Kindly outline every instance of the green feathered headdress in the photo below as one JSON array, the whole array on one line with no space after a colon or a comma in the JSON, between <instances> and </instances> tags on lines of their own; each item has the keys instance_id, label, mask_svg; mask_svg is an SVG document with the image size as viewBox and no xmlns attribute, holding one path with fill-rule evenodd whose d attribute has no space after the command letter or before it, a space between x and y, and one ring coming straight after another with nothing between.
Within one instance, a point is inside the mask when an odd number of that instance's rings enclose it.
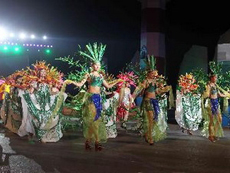
<instances>
[{"instance_id":1,"label":"green feathered headdress","mask_svg":"<svg viewBox=\"0 0 230 173\"><path fill-rule=\"evenodd\" d=\"M151 55L147 55L147 57L144 61L146 65L146 70L149 71L156 70L156 60L154 56L154 55L149 56Z\"/></svg>"},{"instance_id":2,"label":"green feathered headdress","mask_svg":"<svg viewBox=\"0 0 230 173\"><path fill-rule=\"evenodd\" d=\"M80 46L79 45L80 51L79 49L79 54L85 58L87 60L89 60L95 63L99 63L101 64L106 47L106 45L104 45L101 43L98 44L97 42L93 43L93 45L90 44L90 43L86 45L86 50L84 51L82 51Z\"/></svg>"}]
</instances>

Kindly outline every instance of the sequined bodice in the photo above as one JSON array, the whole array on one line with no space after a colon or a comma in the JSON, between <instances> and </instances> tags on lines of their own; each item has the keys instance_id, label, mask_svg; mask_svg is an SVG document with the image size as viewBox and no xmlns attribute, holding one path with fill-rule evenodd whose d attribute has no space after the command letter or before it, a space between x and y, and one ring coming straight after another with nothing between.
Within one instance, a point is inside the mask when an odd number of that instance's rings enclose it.
<instances>
[{"instance_id":1,"label":"sequined bodice","mask_svg":"<svg viewBox=\"0 0 230 173\"><path fill-rule=\"evenodd\" d=\"M156 91L156 86L154 84L153 86L151 82L146 90L148 92L152 93Z\"/></svg>"},{"instance_id":2,"label":"sequined bodice","mask_svg":"<svg viewBox=\"0 0 230 173\"><path fill-rule=\"evenodd\" d=\"M211 86L211 95L217 94L217 88L213 86Z\"/></svg>"},{"instance_id":3,"label":"sequined bodice","mask_svg":"<svg viewBox=\"0 0 230 173\"><path fill-rule=\"evenodd\" d=\"M91 80L89 85L92 86L96 86L101 87L101 86L103 82L103 77L100 76L90 75Z\"/></svg>"}]
</instances>

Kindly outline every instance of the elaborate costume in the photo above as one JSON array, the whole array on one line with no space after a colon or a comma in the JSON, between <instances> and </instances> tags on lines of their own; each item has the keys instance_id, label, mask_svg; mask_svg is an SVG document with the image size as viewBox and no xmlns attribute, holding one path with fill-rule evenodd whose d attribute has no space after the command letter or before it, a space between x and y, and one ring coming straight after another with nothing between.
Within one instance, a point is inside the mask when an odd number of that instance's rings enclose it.
<instances>
[{"instance_id":1,"label":"elaborate costume","mask_svg":"<svg viewBox=\"0 0 230 173\"><path fill-rule=\"evenodd\" d=\"M136 89L133 94L134 99L139 93L143 92L143 98L141 106L141 116L143 120L142 128L145 139L151 146L154 142L154 138L156 141L161 139L160 138L162 137L158 137L161 132L158 127L158 125L160 126L162 125L157 123L159 118L160 113L162 112L160 108L158 98L157 100L157 95L160 95L162 91L167 92L172 87L166 86L164 86L161 90L157 90L157 84L158 72L155 68L155 60L153 56L148 56L148 57L145 62L146 62L147 68L147 75L145 79L143 81ZM162 113L161 116L161 120L164 118L162 118L164 114L164 113Z\"/></svg>"},{"instance_id":2,"label":"elaborate costume","mask_svg":"<svg viewBox=\"0 0 230 173\"><path fill-rule=\"evenodd\" d=\"M63 82L62 77L64 75L57 71L57 69L53 67L49 68L44 61L42 62L38 62L34 65L33 63L34 69L28 68L25 70L19 71L12 75L7 78L7 80L13 87L13 97L15 94L17 101L17 105L20 111L21 118L21 122L15 131L19 136L23 136L27 135L30 137L36 137L43 142L56 142L62 137L61 120L61 109L63 104L66 97L65 90L65 85L62 86ZM4 110L4 115L11 116L9 112L6 113L6 109L2 109L2 113ZM11 76L19 76L16 80ZM10 122L11 124L14 122L12 118ZM13 99L8 103L12 103ZM62 85L61 91L59 90Z\"/></svg>"},{"instance_id":3,"label":"elaborate costume","mask_svg":"<svg viewBox=\"0 0 230 173\"><path fill-rule=\"evenodd\" d=\"M112 97L111 98L107 98L103 104L103 108L105 117L104 116L105 120L107 136L109 138L116 138L118 133L117 132L117 123L116 125L117 119L117 115L116 117L118 104L119 97L119 93L115 92L114 92Z\"/></svg>"},{"instance_id":4,"label":"elaborate costume","mask_svg":"<svg viewBox=\"0 0 230 173\"><path fill-rule=\"evenodd\" d=\"M80 49L79 53L85 60L87 62L91 61L91 69L85 70L86 67L79 65L84 73L82 76L81 80L77 82L72 83L81 88L88 81L88 88L85 94L82 108L83 128L83 132L85 139L86 137L85 148L87 150L91 150L90 142L95 142L95 150L98 151L102 150L102 147L100 143L107 142L107 136L106 131L103 114L102 99L101 94L102 90L102 86L109 88L113 87L118 81L111 83L107 83L104 78L104 74L101 68L101 63L106 46L101 44L94 43L93 45L90 44L86 45L86 51L81 51ZM68 62L71 64L72 59L61 59Z\"/></svg>"},{"instance_id":5,"label":"elaborate costume","mask_svg":"<svg viewBox=\"0 0 230 173\"><path fill-rule=\"evenodd\" d=\"M12 86L10 92L10 85L5 85L4 97L1 109L1 118L3 121L4 126L14 133L18 133L18 130L22 122L22 111L21 100L19 96L18 98L18 93L19 89Z\"/></svg>"},{"instance_id":6,"label":"elaborate costume","mask_svg":"<svg viewBox=\"0 0 230 173\"><path fill-rule=\"evenodd\" d=\"M193 135L191 131L196 131L201 123L202 117L201 100L202 102L201 96L197 91L198 86L192 74L187 74L185 75L181 75L179 81L179 87L177 91L175 118L179 126L181 127L183 133L185 129L189 135Z\"/></svg>"},{"instance_id":7,"label":"elaborate costume","mask_svg":"<svg viewBox=\"0 0 230 173\"><path fill-rule=\"evenodd\" d=\"M206 85L206 89L204 93L203 92L203 97L205 100L205 102L203 112L204 122L202 131L202 135L208 137L208 138L211 142L215 142L218 138L219 137L223 137L224 135L222 125L222 116L220 108L220 103L219 105L218 97L226 97L230 95L216 84L217 79L217 75L213 74L211 75L210 76L210 82ZM222 94L219 89L223 90L222 91L222 92L226 92L226 94Z\"/></svg>"},{"instance_id":8,"label":"elaborate costume","mask_svg":"<svg viewBox=\"0 0 230 173\"><path fill-rule=\"evenodd\" d=\"M133 104L133 98L131 94L131 86L136 87L136 80L139 78L134 74L135 73L131 71L131 72L120 73L117 77L123 80L122 82L118 83L118 87L116 91L117 92L119 93L118 107L117 110L117 120L123 123L120 125L124 128L125 128L127 127L126 122L128 121L130 110L134 105Z\"/></svg>"},{"instance_id":9,"label":"elaborate costume","mask_svg":"<svg viewBox=\"0 0 230 173\"><path fill-rule=\"evenodd\" d=\"M154 133L153 138L155 142L165 139L167 136L167 132L168 126L167 122L168 118L167 116L168 108L170 108L174 107L174 99L173 95L172 88L171 86L167 86L167 84L164 76L161 75L157 77L157 88L156 90L158 103L159 105L160 111L158 115L158 120L153 132ZM166 94L169 92L169 95ZM168 103L169 101L169 105Z\"/></svg>"}]
</instances>

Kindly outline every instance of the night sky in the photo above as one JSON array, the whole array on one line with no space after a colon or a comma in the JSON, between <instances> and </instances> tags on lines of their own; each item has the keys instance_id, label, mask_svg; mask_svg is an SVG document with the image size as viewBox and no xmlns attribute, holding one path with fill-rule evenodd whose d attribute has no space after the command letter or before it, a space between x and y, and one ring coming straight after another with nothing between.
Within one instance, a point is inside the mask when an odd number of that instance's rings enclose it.
<instances>
[{"instance_id":1,"label":"night sky","mask_svg":"<svg viewBox=\"0 0 230 173\"><path fill-rule=\"evenodd\" d=\"M52 55L57 56L72 55L76 52L79 43L82 46L88 43L96 42L100 42L107 45L105 56L108 59L109 73L118 73L119 70L122 70L123 64L128 63L133 57L135 53L139 48L140 30L141 4L139 1L127 0L125 2L121 0L58 0L41 0L37 1L29 0L23 0L19 1L15 0L6 0L4 1L0 0L0 24L9 28L16 28L20 29L18 32L22 29L26 31L41 34L45 34L49 37L49 41L54 45L55 52ZM65 70L66 66L53 60L52 64L59 66L61 70ZM49 58L48 62L51 61Z\"/></svg>"},{"instance_id":2,"label":"night sky","mask_svg":"<svg viewBox=\"0 0 230 173\"><path fill-rule=\"evenodd\" d=\"M141 3L137 0L41 0L37 1L31 0L0 0L0 24L9 28L16 28L20 31L23 30L40 34L47 34L50 38L50 42L57 48L53 54L54 58L57 56L72 55L77 50L78 44L83 46L90 42L101 42L108 45L105 55L108 59L109 73L117 73L127 63L133 58L135 52L139 50L140 44L141 16ZM197 44L207 46L211 44L215 44L220 35L230 28L229 20L228 7L228 2L218 2L194 0L168 0L166 6L166 16L165 20L166 28L166 50L171 48L167 44L167 39L170 38L181 40L186 43ZM62 70L66 69L66 66L50 59L49 60L53 64L59 66Z\"/></svg>"}]
</instances>

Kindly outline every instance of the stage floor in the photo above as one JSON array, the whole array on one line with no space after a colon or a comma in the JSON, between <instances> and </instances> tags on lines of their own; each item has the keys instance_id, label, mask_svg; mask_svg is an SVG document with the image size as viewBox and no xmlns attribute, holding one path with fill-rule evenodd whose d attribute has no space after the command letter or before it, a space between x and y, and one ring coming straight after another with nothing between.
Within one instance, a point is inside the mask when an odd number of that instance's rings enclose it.
<instances>
[{"instance_id":1,"label":"stage floor","mask_svg":"<svg viewBox=\"0 0 230 173\"><path fill-rule=\"evenodd\" d=\"M200 131L195 131L193 137L181 132L177 124L169 124L168 137L164 140L154 144L153 146L148 145L137 133L120 129L117 138L113 139L109 139L107 143L103 145L104 149L100 152L90 151L84 151L84 140L81 131L65 133L63 138L58 143L48 143L44 144L39 142L29 143L26 137L21 138L18 136L1 127L0 138L0 172L27 173L45 172L46 173L121 173L153 173L157 172L162 173L215 173L226 173L230 172L230 128L224 128L225 137L213 143L200 135Z\"/></svg>"}]
</instances>

